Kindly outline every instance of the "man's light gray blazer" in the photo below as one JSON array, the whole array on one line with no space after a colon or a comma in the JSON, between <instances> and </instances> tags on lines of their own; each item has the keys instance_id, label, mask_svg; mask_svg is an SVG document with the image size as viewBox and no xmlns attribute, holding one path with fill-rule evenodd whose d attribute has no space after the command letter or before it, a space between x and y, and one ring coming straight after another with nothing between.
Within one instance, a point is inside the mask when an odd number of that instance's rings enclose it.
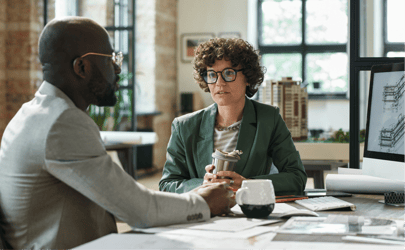
<instances>
[{"instance_id":1,"label":"man's light gray blazer","mask_svg":"<svg viewBox=\"0 0 405 250\"><path fill-rule=\"evenodd\" d=\"M24 104L6 128L1 142L0 159L0 226L5 232L5 239L14 249L29 248L71 248L116 231L115 216L133 227L146 227L206 220L210 218L210 210L203 198L196 194L176 194L151 191L139 184L112 161L105 151L97 126L87 114L76 107L72 101L60 90L51 84L44 82L31 102Z\"/></svg>"}]
</instances>

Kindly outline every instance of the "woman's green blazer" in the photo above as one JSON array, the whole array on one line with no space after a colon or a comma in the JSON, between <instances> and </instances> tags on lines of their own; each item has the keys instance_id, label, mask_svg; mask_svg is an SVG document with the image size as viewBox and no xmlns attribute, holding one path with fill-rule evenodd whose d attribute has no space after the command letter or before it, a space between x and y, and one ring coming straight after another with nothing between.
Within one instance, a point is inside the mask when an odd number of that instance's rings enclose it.
<instances>
[{"instance_id":1,"label":"woman's green blazer","mask_svg":"<svg viewBox=\"0 0 405 250\"><path fill-rule=\"evenodd\" d=\"M246 97L242 121L238 137L236 149L244 151L237 163L235 171L246 178L253 179L268 179L272 180L276 195L303 194L307 178L302 162L291 138L291 134L281 116L278 108L251 100ZM202 184L205 173L205 166L212 163L212 154L214 150L214 126L217 113L217 104L213 104L206 108L174 119L172 126L172 134L167 147L167 157L159 187L161 191L181 193L189 191ZM280 173L270 175L270 169L273 162Z\"/></svg>"}]
</instances>

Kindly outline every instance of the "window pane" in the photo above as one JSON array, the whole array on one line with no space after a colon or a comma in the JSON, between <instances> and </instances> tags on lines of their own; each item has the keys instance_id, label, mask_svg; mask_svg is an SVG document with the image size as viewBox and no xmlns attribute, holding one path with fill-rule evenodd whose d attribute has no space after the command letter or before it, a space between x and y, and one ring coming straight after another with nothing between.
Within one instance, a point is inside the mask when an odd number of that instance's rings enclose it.
<instances>
[{"instance_id":1,"label":"window pane","mask_svg":"<svg viewBox=\"0 0 405 250\"><path fill-rule=\"evenodd\" d=\"M391 51L387 53L387 57L405 57L405 52L397 52Z\"/></svg>"},{"instance_id":2,"label":"window pane","mask_svg":"<svg viewBox=\"0 0 405 250\"><path fill-rule=\"evenodd\" d=\"M306 10L307 14L306 19L306 42L309 43L321 44L336 43L347 43L348 15L347 17L348 9L347 0L306 0Z\"/></svg>"},{"instance_id":3,"label":"window pane","mask_svg":"<svg viewBox=\"0 0 405 250\"><path fill-rule=\"evenodd\" d=\"M124 75L124 78L120 83L121 86L127 86L132 84L133 80L131 78L133 77L127 77L129 72L133 71L132 70L132 61L133 63L132 57L133 53L132 52L132 31L122 30L118 30L114 31L108 31L109 34L111 39L110 40L115 51L117 52L121 51L123 54L124 58L121 69L121 75Z\"/></svg>"},{"instance_id":4,"label":"window pane","mask_svg":"<svg viewBox=\"0 0 405 250\"><path fill-rule=\"evenodd\" d=\"M404 0L387 0L387 38L388 42L405 42L405 30L403 27L404 22L404 18L405 2Z\"/></svg>"},{"instance_id":5,"label":"window pane","mask_svg":"<svg viewBox=\"0 0 405 250\"><path fill-rule=\"evenodd\" d=\"M348 83L347 85L348 78L347 76L348 58L346 53L316 53L312 54L308 54L306 58L307 68L306 73L308 84L308 93L331 92L346 92L348 88ZM315 89L316 85L314 82L319 82L320 84L319 88Z\"/></svg>"},{"instance_id":6,"label":"window pane","mask_svg":"<svg viewBox=\"0 0 405 250\"><path fill-rule=\"evenodd\" d=\"M301 25L302 19L301 8L302 4L300 0L265 0L262 4L262 18L261 22L262 30L261 44L300 44L302 40Z\"/></svg>"},{"instance_id":7,"label":"window pane","mask_svg":"<svg viewBox=\"0 0 405 250\"><path fill-rule=\"evenodd\" d=\"M265 76L266 79L279 80L283 77L293 77L294 80L301 80L302 78L301 72L302 64L302 59L301 54L295 53L294 54L267 54L263 55L262 60L263 58L263 64L267 69Z\"/></svg>"},{"instance_id":8,"label":"window pane","mask_svg":"<svg viewBox=\"0 0 405 250\"><path fill-rule=\"evenodd\" d=\"M55 0L55 18L59 18L65 16L75 16L77 15L76 10L76 5L77 7L76 0ZM53 19L53 17L48 17L49 18L48 22L49 21Z\"/></svg>"}]
</instances>

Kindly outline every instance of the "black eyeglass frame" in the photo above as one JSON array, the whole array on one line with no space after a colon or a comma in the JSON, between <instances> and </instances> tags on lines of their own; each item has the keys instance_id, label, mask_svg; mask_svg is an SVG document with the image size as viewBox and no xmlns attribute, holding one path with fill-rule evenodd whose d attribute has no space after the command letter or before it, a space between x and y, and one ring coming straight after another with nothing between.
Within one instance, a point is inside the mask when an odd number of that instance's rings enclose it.
<instances>
[{"instance_id":1,"label":"black eyeglass frame","mask_svg":"<svg viewBox=\"0 0 405 250\"><path fill-rule=\"evenodd\" d=\"M231 82L235 81L237 77L237 73L244 70L244 68L238 70L231 68L226 68L221 71L207 70L204 71L199 74L202 76L202 77L205 83L210 84L215 84L218 80L219 76L218 78L218 73L222 73L221 74L222 79L226 82ZM234 71L235 73L236 71L235 78L235 79L229 81L225 79L223 75L222 74L225 70L229 69L230 69ZM217 75L215 82L209 83L206 81L203 75L207 73L208 72L210 71L216 73L216 77Z\"/></svg>"}]
</instances>

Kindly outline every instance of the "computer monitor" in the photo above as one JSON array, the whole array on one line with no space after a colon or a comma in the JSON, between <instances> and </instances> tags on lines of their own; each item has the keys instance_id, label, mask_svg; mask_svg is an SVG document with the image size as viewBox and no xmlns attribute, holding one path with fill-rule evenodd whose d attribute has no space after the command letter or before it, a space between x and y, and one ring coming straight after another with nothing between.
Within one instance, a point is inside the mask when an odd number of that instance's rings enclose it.
<instances>
[{"instance_id":1,"label":"computer monitor","mask_svg":"<svg viewBox=\"0 0 405 250\"><path fill-rule=\"evenodd\" d=\"M405 181L405 177L404 168L405 170L404 156L405 152L404 148L405 140L404 131L405 99L404 95L405 85L405 80L404 63L394 63L396 64L376 65L371 68L371 75L369 93L367 116L365 145L362 170L363 174L389 179L401 181Z\"/></svg>"}]
</instances>

